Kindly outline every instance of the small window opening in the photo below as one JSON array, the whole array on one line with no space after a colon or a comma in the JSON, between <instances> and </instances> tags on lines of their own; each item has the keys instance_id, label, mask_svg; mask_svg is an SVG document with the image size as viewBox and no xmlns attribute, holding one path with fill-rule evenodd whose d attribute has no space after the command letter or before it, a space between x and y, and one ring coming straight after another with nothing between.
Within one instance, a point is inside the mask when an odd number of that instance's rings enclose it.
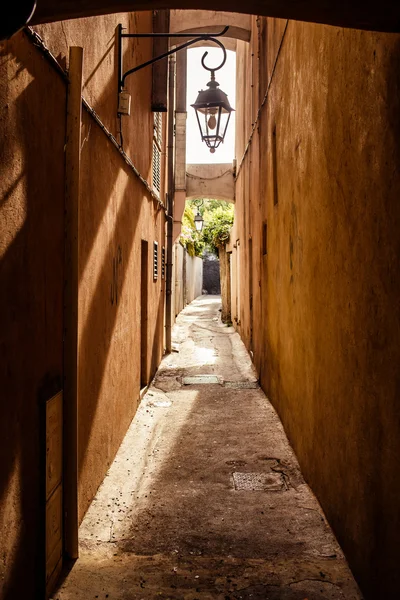
<instances>
[{"instance_id":1,"label":"small window opening","mask_svg":"<svg viewBox=\"0 0 400 600\"><path fill-rule=\"evenodd\" d=\"M277 142L276 125L274 125L272 136L272 166L273 174L272 172L273 186L273 200L275 207L278 203L278 179L277 156Z\"/></svg>"},{"instance_id":2,"label":"small window opening","mask_svg":"<svg viewBox=\"0 0 400 600\"><path fill-rule=\"evenodd\" d=\"M153 279L156 280L158 279L158 242L155 241L153 245Z\"/></svg>"},{"instance_id":3,"label":"small window opening","mask_svg":"<svg viewBox=\"0 0 400 600\"><path fill-rule=\"evenodd\" d=\"M266 220L263 224L262 231L262 251L263 255L266 255L267 253L267 245L268 237L267 239L268 232L267 227L267 223Z\"/></svg>"},{"instance_id":4,"label":"small window opening","mask_svg":"<svg viewBox=\"0 0 400 600\"><path fill-rule=\"evenodd\" d=\"M165 252L165 248L163 245L162 249L162 253L161 268L161 273L162 279L165 279L165 258L166 254Z\"/></svg>"}]
</instances>

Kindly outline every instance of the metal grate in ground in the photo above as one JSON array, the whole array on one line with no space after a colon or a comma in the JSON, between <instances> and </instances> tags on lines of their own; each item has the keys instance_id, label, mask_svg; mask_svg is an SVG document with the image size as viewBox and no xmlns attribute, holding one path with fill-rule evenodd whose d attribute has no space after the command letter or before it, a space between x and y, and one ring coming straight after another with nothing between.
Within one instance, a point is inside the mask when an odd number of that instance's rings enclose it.
<instances>
[{"instance_id":1,"label":"metal grate in ground","mask_svg":"<svg viewBox=\"0 0 400 600\"><path fill-rule=\"evenodd\" d=\"M235 489L242 491L271 491L275 492L286 491L287 489L286 483L284 477L281 473L261 473L263 472L256 473L252 472L248 473L242 472L233 472L232 475Z\"/></svg>"},{"instance_id":2,"label":"metal grate in ground","mask_svg":"<svg viewBox=\"0 0 400 600\"><path fill-rule=\"evenodd\" d=\"M233 389L258 389L259 385L257 381L224 381L224 387L227 387Z\"/></svg>"}]
</instances>

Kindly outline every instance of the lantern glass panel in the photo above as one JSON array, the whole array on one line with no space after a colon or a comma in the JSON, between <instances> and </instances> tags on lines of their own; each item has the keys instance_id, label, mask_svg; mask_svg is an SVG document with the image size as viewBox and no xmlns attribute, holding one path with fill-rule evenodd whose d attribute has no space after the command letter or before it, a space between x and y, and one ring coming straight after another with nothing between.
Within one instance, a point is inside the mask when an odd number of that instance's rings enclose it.
<instances>
[{"instance_id":1,"label":"lantern glass panel","mask_svg":"<svg viewBox=\"0 0 400 600\"><path fill-rule=\"evenodd\" d=\"M196 231L200 233L202 231L203 225L203 220L200 214L198 213L195 217L194 221L195 225Z\"/></svg>"},{"instance_id":2,"label":"lantern glass panel","mask_svg":"<svg viewBox=\"0 0 400 600\"><path fill-rule=\"evenodd\" d=\"M224 139L229 121L230 117L230 112L221 107L213 107L196 111L199 126L203 140L212 151L216 149Z\"/></svg>"},{"instance_id":3,"label":"lantern glass panel","mask_svg":"<svg viewBox=\"0 0 400 600\"><path fill-rule=\"evenodd\" d=\"M218 83L213 79L206 85L211 89L205 90L200 90L196 101L192 106L195 110L198 123L202 139L213 153L224 140L231 113L234 109L231 108L227 96L222 90L218 89Z\"/></svg>"}]
</instances>

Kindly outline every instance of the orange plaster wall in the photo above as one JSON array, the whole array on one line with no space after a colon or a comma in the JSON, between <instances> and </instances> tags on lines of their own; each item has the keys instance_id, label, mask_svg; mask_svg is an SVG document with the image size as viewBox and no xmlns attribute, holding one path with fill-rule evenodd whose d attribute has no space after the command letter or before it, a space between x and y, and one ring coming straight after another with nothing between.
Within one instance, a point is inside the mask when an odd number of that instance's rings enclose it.
<instances>
[{"instance_id":1,"label":"orange plaster wall","mask_svg":"<svg viewBox=\"0 0 400 600\"><path fill-rule=\"evenodd\" d=\"M43 571L40 554L42 509L40 504L42 468L40 458L45 442L40 438L39 425L41 405L62 388L63 335L64 191L65 100L66 84L28 40L23 32L1 46L0 77L0 362L0 597L6 599L33 597Z\"/></svg>"},{"instance_id":2,"label":"orange plaster wall","mask_svg":"<svg viewBox=\"0 0 400 600\"><path fill-rule=\"evenodd\" d=\"M249 150L239 171L236 194L236 235L241 245L240 331L248 347L252 348L261 383L280 415L306 477L318 497L367 598L384 599L396 596L399 583L399 477L398 458L400 451L399 391L400 329L400 235L399 119L400 87L400 36L347 30L332 27L289 22L276 65L273 69L287 22L262 19L260 26L259 95L262 99L273 72L269 93ZM239 47L239 82L251 68L251 60L257 61L256 41L258 33L254 22L252 50ZM253 248L252 277L253 315L250 311L249 238ZM252 121L250 102L240 108L238 102L244 102L243 92L237 103L249 125ZM267 254L262 253L262 223L267 222ZM238 148L244 148L244 134L239 131ZM275 151L272 132L276 126Z\"/></svg>"},{"instance_id":3,"label":"orange plaster wall","mask_svg":"<svg viewBox=\"0 0 400 600\"><path fill-rule=\"evenodd\" d=\"M152 262L153 242L159 242L159 256L161 262L161 249L164 243L164 216L138 179L132 176L132 172L89 115L84 113L83 136L88 135L88 142L82 153L82 178L80 222L81 232L80 261L79 360L79 456L80 478L79 496L80 518L84 515L108 467L112 461L138 405L140 385L140 338L141 316L140 304L141 280L141 239L147 240L149 245L148 266L148 380L154 374L163 353L163 300L164 282L161 278L161 266L158 280L153 280Z\"/></svg>"},{"instance_id":4,"label":"orange plaster wall","mask_svg":"<svg viewBox=\"0 0 400 600\"><path fill-rule=\"evenodd\" d=\"M34 597L43 574L40 558L43 547L43 527L39 502L41 492L39 422L39 404L62 388L63 332L64 227L66 82L25 35L21 33L2 45L0 89L0 122L2 134L0 141L0 306L2 317L0 336L1 429L2 435L0 470L0 520L2 535L0 541L0 598ZM161 250L165 242L165 220L163 211L92 117L83 109L81 158L79 332L79 511L81 520L120 444L138 405L140 356L140 251L142 238L149 241L149 255L147 357L148 380L154 374L163 353L164 281L161 277ZM84 96L113 135L117 138L117 74L115 44L115 27L120 21L132 31L150 31L151 13L142 13L80 20L36 27L44 42L63 67L67 66L68 46L84 45ZM151 70L145 70L126 81L132 96L132 118L123 122L124 148L144 178L151 183L153 118L150 108ZM125 48L124 64L128 68L150 57L151 47L148 41ZM153 280L152 253L154 240L159 242L159 278ZM159 197L164 197L164 184Z\"/></svg>"},{"instance_id":5,"label":"orange plaster wall","mask_svg":"<svg viewBox=\"0 0 400 600\"><path fill-rule=\"evenodd\" d=\"M164 213L104 134L93 118L84 109L82 133L80 212L79 369L79 514L82 519L120 444L138 405L140 384L140 343L141 239L148 241L148 334L147 381L154 374L163 353L164 282L160 277L154 282L152 267L153 241L159 242L159 261L164 240ZM66 58L69 45L84 45L84 80L83 95L119 143L117 115L117 49L115 33L119 22L130 33L152 31L152 12L144 12L83 19L40 26L36 28L61 62ZM151 183L152 161L153 114L151 110L152 68L146 68L128 77L125 86L132 96L131 117L122 117L123 147L143 177ZM124 39L123 44L123 72L150 59L152 50L151 40ZM164 184L159 197L164 196Z\"/></svg>"}]
</instances>

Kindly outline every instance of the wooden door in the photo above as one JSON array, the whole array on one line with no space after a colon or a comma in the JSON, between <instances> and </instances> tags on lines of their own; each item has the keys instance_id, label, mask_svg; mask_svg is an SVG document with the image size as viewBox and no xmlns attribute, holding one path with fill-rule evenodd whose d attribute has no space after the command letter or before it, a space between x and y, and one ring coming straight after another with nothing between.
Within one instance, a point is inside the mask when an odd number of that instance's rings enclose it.
<instances>
[{"instance_id":1,"label":"wooden door","mask_svg":"<svg viewBox=\"0 0 400 600\"><path fill-rule=\"evenodd\" d=\"M49 597L60 575L63 564L63 445L63 394L61 390L45 403L45 475L45 580L46 598Z\"/></svg>"}]
</instances>

